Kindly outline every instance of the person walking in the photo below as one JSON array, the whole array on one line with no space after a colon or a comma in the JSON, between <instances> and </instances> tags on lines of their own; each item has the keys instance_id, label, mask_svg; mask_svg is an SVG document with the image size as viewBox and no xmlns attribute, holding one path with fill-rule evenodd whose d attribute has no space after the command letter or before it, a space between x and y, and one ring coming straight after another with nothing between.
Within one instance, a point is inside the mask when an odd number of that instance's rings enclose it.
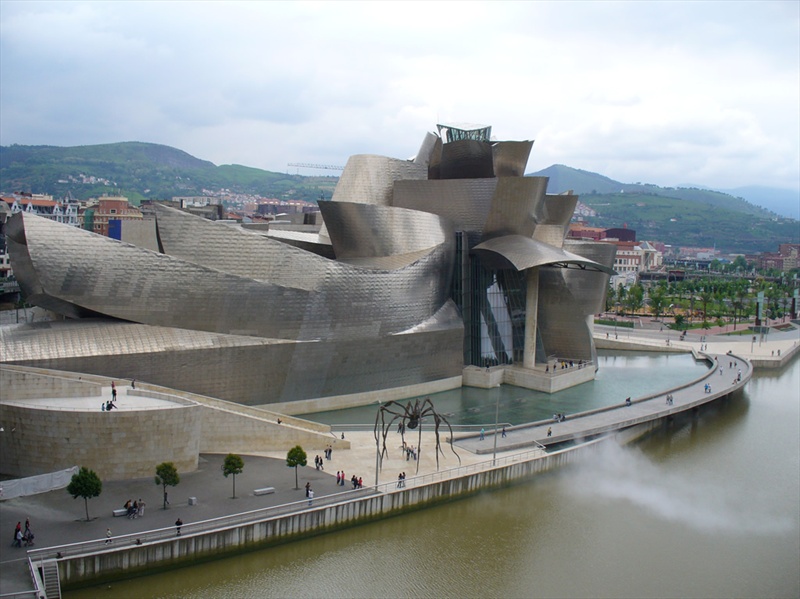
<instances>
[{"instance_id":1,"label":"person walking","mask_svg":"<svg viewBox=\"0 0 800 599\"><path fill-rule=\"evenodd\" d=\"M551 437L552 435L552 428L550 427L548 427L547 432L547 437Z\"/></svg>"},{"instance_id":2,"label":"person walking","mask_svg":"<svg viewBox=\"0 0 800 599\"><path fill-rule=\"evenodd\" d=\"M17 522L12 540L12 543L14 546L21 547L22 534L21 530L21 522Z\"/></svg>"},{"instance_id":3,"label":"person walking","mask_svg":"<svg viewBox=\"0 0 800 599\"><path fill-rule=\"evenodd\" d=\"M485 429L481 427L479 439L481 440L481 441L485 439Z\"/></svg>"},{"instance_id":4,"label":"person walking","mask_svg":"<svg viewBox=\"0 0 800 599\"><path fill-rule=\"evenodd\" d=\"M110 529L111 528L107 528L106 533L106 537L105 544L110 544L112 541L112 533Z\"/></svg>"},{"instance_id":5,"label":"person walking","mask_svg":"<svg viewBox=\"0 0 800 599\"><path fill-rule=\"evenodd\" d=\"M175 524L176 528L176 536L181 536L181 528L183 524L183 523L180 517L176 520Z\"/></svg>"},{"instance_id":6,"label":"person walking","mask_svg":"<svg viewBox=\"0 0 800 599\"><path fill-rule=\"evenodd\" d=\"M308 505L311 506L313 501L314 495L313 489L310 489L309 488L307 498L308 496Z\"/></svg>"}]
</instances>

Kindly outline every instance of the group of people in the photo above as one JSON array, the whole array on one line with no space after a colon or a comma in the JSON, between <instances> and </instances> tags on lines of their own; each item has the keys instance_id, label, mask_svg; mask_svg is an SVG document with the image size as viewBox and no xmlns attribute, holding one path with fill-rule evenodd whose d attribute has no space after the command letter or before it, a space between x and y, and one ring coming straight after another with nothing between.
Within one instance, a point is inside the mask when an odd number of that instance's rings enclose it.
<instances>
[{"instance_id":1,"label":"group of people","mask_svg":"<svg viewBox=\"0 0 800 599\"><path fill-rule=\"evenodd\" d=\"M673 395L672 394L668 394L666 397L666 405L673 405L674 401Z\"/></svg>"},{"instance_id":2,"label":"group of people","mask_svg":"<svg viewBox=\"0 0 800 599\"><path fill-rule=\"evenodd\" d=\"M401 472L398 476L397 484L397 488L404 488L405 486L406 473L405 472Z\"/></svg>"},{"instance_id":3,"label":"group of people","mask_svg":"<svg viewBox=\"0 0 800 599\"><path fill-rule=\"evenodd\" d=\"M407 444L404 440L401 447L404 452L406 457L406 461L409 461L412 457L416 461L418 458L418 450L413 445Z\"/></svg>"},{"instance_id":4,"label":"group of people","mask_svg":"<svg viewBox=\"0 0 800 599\"><path fill-rule=\"evenodd\" d=\"M706 383L704 386L704 389L705 393L711 393L711 385L710 383Z\"/></svg>"},{"instance_id":5,"label":"group of people","mask_svg":"<svg viewBox=\"0 0 800 599\"><path fill-rule=\"evenodd\" d=\"M323 458L318 455L316 455L314 459L315 467L316 470L324 470Z\"/></svg>"},{"instance_id":6,"label":"group of people","mask_svg":"<svg viewBox=\"0 0 800 599\"><path fill-rule=\"evenodd\" d=\"M112 396L111 400L106 401L101 403L101 411L110 411L113 409L119 409L116 405L117 395L117 390L116 385L113 380L111 383L111 390ZM131 379L131 388L135 390L135 379Z\"/></svg>"},{"instance_id":7,"label":"group of people","mask_svg":"<svg viewBox=\"0 0 800 599\"><path fill-rule=\"evenodd\" d=\"M344 486L345 476L345 472L343 471L337 471L337 477L336 482L337 486Z\"/></svg>"},{"instance_id":8,"label":"group of people","mask_svg":"<svg viewBox=\"0 0 800 599\"><path fill-rule=\"evenodd\" d=\"M128 519L134 519L138 517L144 517L145 503L140 497L138 501L129 499L124 505L124 507L127 511L127 515Z\"/></svg>"},{"instance_id":9,"label":"group of people","mask_svg":"<svg viewBox=\"0 0 800 599\"><path fill-rule=\"evenodd\" d=\"M552 417L555 422L562 422L566 420L566 416L562 413L556 413Z\"/></svg>"},{"instance_id":10,"label":"group of people","mask_svg":"<svg viewBox=\"0 0 800 599\"><path fill-rule=\"evenodd\" d=\"M572 368L576 365L573 360L562 360L560 363L561 370L565 369ZM555 361L552 367L553 374L557 371L559 366L559 362ZM584 360L578 360L578 368L583 368L584 364ZM546 366L546 373L550 373L550 367L549 362Z\"/></svg>"},{"instance_id":11,"label":"group of people","mask_svg":"<svg viewBox=\"0 0 800 599\"><path fill-rule=\"evenodd\" d=\"M13 546L18 547L26 546L26 547L34 545L34 535L30 526L30 520L26 519L24 530L23 530L21 522L17 522L13 538Z\"/></svg>"}]
</instances>

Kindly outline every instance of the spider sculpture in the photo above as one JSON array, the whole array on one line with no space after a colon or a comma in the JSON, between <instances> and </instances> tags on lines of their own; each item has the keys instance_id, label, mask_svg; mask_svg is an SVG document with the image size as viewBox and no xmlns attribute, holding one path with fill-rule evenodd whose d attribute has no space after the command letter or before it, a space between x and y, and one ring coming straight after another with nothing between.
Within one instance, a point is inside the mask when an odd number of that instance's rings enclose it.
<instances>
[{"instance_id":1,"label":"spider sculpture","mask_svg":"<svg viewBox=\"0 0 800 599\"><path fill-rule=\"evenodd\" d=\"M442 423L446 424L450 432L450 437L449 441L451 449L458 459L460 465L461 459L452 447L453 431L448 421L436 412L432 402L428 397L423 400L417 399L413 402L409 401L404 407L400 402L390 401L381 406L376 417L374 432L376 443L379 449L381 461L388 454L386 443L387 435L396 422L398 430L401 434L402 446L405 447L405 435L406 429L413 430L419 428L419 436L418 447L420 446L422 430L420 424L425 417L432 416L435 424L436 446L436 455L437 471L439 467L439 453L444 454L440 444L439 428ZM419 469L419 460L417 460L417 474Z\"/></svg>"}]
</instances>

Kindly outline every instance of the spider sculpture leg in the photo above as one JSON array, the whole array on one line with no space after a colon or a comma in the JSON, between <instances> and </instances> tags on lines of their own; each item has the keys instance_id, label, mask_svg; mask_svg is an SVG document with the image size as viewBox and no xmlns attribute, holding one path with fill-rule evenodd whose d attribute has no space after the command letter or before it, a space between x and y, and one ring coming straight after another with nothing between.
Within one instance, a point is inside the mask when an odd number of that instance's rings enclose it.
<instances>
[{"instance_id":1,"label":"spider sculpture leg","mask_svg":"<svg viewBox=\"0 0 800 599\"><path fill-rule=\"evenodd\" d=\"M444 453L441 447L440 441L439 430L440 425L443 421L447 425L450 432L450 443L451 449L461 465L460 457L455 451L452 445L453 433L452 428L446 418L438 414L435 410L433 404L428 397L422 404L423 408L422 412L424 415L431 414L434 416L435 428L436 446L435 451L436 455L437 471L439 467L439 453L441 453L444 458Z\"/></svg>"},{"instance_id":2,"label":"spider sculpture leg","mask_svg":"<svg viewBox=\"0 0 800 599\"><path fill-rule=\"evenodd\" d=\"M407 415L407 409L396 402L390 401L379 409L376 419L374 434L381 461L388 452L386 445L386 439L392 426L398 419L402 422L405 422ZM391 408L398 406L403 409L403 413ZM390 420L386 423L386 413L391 416ZM379 437L379 424L381 433Z\"/></svg>"}]
</instances>

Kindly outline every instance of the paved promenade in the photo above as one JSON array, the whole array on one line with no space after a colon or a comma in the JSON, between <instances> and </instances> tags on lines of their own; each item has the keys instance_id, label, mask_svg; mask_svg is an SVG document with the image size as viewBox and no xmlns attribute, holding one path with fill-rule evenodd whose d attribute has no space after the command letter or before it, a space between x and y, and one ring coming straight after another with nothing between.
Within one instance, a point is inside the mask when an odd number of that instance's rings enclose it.
<instances>
[{"instance_id":1,"label":"paved promenade","mask_svg":"<svg viewBox=\"0 0 800 599\"><path fill-rule=\"evenodd\" d=\"M14 524L30 518L37 548L103 538L110 527L113 536L171 527L178 517L187 523L304 500L303 486L308 481L318 497L351 489L349 483L342 487L335 484L337 470L344 470L347 479L354 475L362 478L365 486L375 484L376 458L375 440L371 431L345 431L353 449L333 453L332 460L324 462L325 470L315 470L313 463L314 454L308 454L309 465L298 472L299 490L295 489L295 470L285 466L285 451L245 456L245 471L236 477L236 499L231 499L233 479L221 475L222 455L202 455L198 471L182 475L180 485L169 489L170 504L167 510L162 509L161 487L155 485L152 478L105 482L101 496L89 501L90 521L86 523L83 499L72 499L65 489L0 502L0 521L7 541L0 544L0 594L23 591L31 589L24 549L11 546ZM753 343L749 336L738 341L706 334L705 340L689 335L684 342L677 341L673 332L670 347L686 344L680 349L700 351L700 345L708 346L706 353L719 360L719 366L688 387L673 391L673 406L666 405L665 390L652 398L632 398L632 406L626 406L622 397L620 405L580 416L568 414L565 422L541 422L509 429L506 437L497 439L498 456L507 455L540 444L545 445L646 421L726 393L746 383L752 371L736 356L784 362L799 351L800 331L771 335L768 341ZM488 426L483 441L476 435L457 437L456 447L462 466L491 460L495 442ZM390 456L384 460L379 482L392 482L401 471L411 478L417 471L417 462L406 459L400 448L400 436L392 431L386 441ZM655 352L666 346L666 337L659 330L637 331L624 336L631 345L651 344ZM426 432L420 445L424 449L419 462L419 475L436 472L433 433ZM121 507L127 499L144 499L147 505L144 517L132 520L112 516L112 511ZM444 455L440 457L440 469L458 467L459 461L447 445L443 445ZM268 486L276 488L274 494L255 496L252 490ZM408 442L418 446L417 433L405 435ZM606 336L606 329L598 326L596 333L599 342ZM711 393L705 394L703 386L711 383ZM189 497L197 498L197 505L189 505ZM740 369L743 381L735 381Z\"/></svg>"}]
</instances>

